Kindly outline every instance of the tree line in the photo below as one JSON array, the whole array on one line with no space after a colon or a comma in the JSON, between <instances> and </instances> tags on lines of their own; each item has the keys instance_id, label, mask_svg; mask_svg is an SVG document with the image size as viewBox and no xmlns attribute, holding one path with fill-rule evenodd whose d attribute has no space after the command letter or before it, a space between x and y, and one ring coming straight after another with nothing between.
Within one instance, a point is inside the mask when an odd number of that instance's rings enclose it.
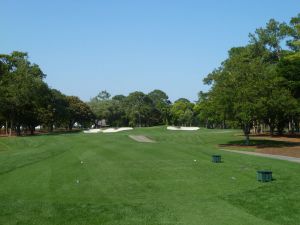
<instances>
[{"instance_id":1,"label":"tree line","mask_svg":"<svg viewBox=\"0 0 300 225\"><path fill-rule=\"evenodd\" d=\"M25 133L29 133L34 134L36 127L42 125L51 132L54 128L63 128L71 130L76 122L83 126L88 126L92 121L93 117L93 113L88 105L75 96L68 96L55 89L51 89L44 80L46 76L37 64L33 64L29 61L27 53L16 51L8 55L6 54L0 54L0 132L4 127L4 133L12 135L13 131L18 135Z\"/></svg>"},{"instance_id":2,"label":"tree line","mask_svg":"<svg viewBox=\"0 0 300 225\"><path fill-rule=\"evenodd\" d=\"M265 27L257 29L254 33L249 35L249 42L246 46L236 47L229 50L228 57L219 67L209 74L204 80L205 84L210 85L211 89L205 93L200 91L198 104L201 109L201 117L206 126L211 127L241 127L246 137L246 142L249 143L249 136L251 129L255 132L262 132L266 130L270 131L271 135L275 133L282 134L287 130L292 133L299 132L300 112L300 14L292 18L289 23L281 23L273 19L269 20Z\"/></svg>"},{"instance_id":3,"label":"tree line","mask_svg":"<svg viewBox=\"0 0 300 225\"><path fill-rule=\"evenodd\" d=\"M101 124L101 120L105 120L108 125L115 127L126 126L141 127L163 125L172 124L180 126L191 126L199 123L197 110L197 105L184 98L181 98L172 103L166 93L161 90L155 90L147 94L138 91L130 93L128 96L122 95L111 96L107 91L102 91L88 102L88 104L95 115L96 119L96 124Z\"/></svg>"},{"instance_id":4,"label":"tree line","mask_svg":"<svg viewBox=\"0 0 300 225\"><path fill-rule=\"evenodd\" d=\"M248 144L250 131L261 132L269 131L271 135L288 131L292 133L299 132L300 127L300 14L290 19L290 23L280 23L272 18L264 27L257 29L254 33L249 35L249 41L247 45L230 49L228 54L228 58L222 62L220 66L206 76L203 83L210 86L209 92L200 92L198 101L192 102L185 98L181 98L172 103L166 93L160 90L155 90L149 93L145 93L138 91L126 95L117 95L112 97L107 91L102 91L88 102L84 102L75 96L68 96L55 89L50 88L44 81L46 76L38 65L30 62L26 53L16 51L8 55L4 54L0 55L0 131L11 134L34 133L37 126L41 126L49 131L60 128L70 130L74 127L85 128L107 125L114 127L129 126L137 127L163 125L169 124L179 126L204 126L208 128L242 128Z\"/></svg>"},{"instance_id":5,"label":"tree line","mask_svg":"<svg viewBox=\"0 0 300 225\"><path fill-rule=\"evenodd\" d=\"M86 103L75 96L68 96L55 89L50 88L45 81L46 76L38 65L30 62L27 53L15 51L10 54L0 54L0 133L4 133L10 135L34 134L37 127L41 127L46 131L51 132L55 129L71 130L75 127L80 128L85 128L101 126L101 121L105 121L106 125L114 127L127 126L152 126L169 124L189 126L199 124L198 116L199 112L197 104L193 103L186 99L182 98L172 103L166 93L160 90L155 90L147 94L138 91L131 93L127 96L121 95L111 96L108 92L103 91Z\"/></svg>"}]
</instances>

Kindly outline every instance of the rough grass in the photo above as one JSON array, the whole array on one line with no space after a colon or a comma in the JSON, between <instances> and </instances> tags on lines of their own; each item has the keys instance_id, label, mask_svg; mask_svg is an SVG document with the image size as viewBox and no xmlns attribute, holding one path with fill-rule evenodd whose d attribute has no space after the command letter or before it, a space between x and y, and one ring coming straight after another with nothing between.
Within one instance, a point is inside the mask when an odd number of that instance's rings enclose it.
<instances>
[{"instance_id":1,"label":"rough grass","mask_svg":"<svg viewBox=\"0 0 300 225\"><path fill-rule=\"evenodd\" d=\"M224 164L211 164L211 155L219 152L216 145L233 141L238 141L243 138L234 136L235 131L227 132L203 129L196 132L168 131L161 127L156 128L143 128L128 132L111 134L67 134L17 138L0 138L0 224L9 225L49 225L91 225L95 224L116 225L217 225L251 225L256 224L269 225L274 224L291 225L300 224L300 168L298 164L265 158L222 152ZM260 183L256 181L256 173L257 169L272 169L275 181L268 183ZM156 143L139 143L128 138L128 134L137 135L144 135L156 141Z\"/></svg>"}]
</instances>

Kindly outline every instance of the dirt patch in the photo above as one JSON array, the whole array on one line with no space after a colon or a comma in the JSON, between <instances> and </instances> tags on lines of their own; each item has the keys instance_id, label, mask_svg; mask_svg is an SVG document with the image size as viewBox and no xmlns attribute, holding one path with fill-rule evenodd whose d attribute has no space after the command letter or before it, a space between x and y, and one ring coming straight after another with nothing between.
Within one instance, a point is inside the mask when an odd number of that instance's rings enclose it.
<instances>
[{"instance_id":1,"label":"dirt patch","mask_svg":"<svg viewBox=\"0 0 300 225\"><path fill-rule=\"evenodd\" d=\"M283 147L279 148L272 148L256 149L255 152L267 154L277 155L281 155L286 156L300 158L300 147Z\"/></svg>"},{"instance_id":2,"label":"dirt patch","mask_svg":"<svg viewBox=\"0 0 300 225\"><path fill-rule=\"evenodd\" d=\"M129 135L130 138L138 142L150 143L154 143L155 141L145 136L141 135Z\"/></svg>"},{"instance_id":3,"label":"dirt patch","mask_svg":"<svg viewBox=\"0 0 300 225\"><path fill-rule=\"evenodd\" d=\"M253 150L253 152L275 155L277 155L286 156L300 158L300 138L298 137L294 137L278 136L274 137L256 136L251 138L251 145L247 146L240 143L232 143L219 145L219 147L228 148L238 150Z\"/></svg>"}]
</instances>

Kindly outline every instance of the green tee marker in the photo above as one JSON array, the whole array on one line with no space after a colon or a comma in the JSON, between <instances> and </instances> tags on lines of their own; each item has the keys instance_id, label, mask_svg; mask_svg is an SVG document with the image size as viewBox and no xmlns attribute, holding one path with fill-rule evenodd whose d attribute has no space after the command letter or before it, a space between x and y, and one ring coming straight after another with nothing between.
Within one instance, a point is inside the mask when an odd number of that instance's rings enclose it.
<instances>
[{"instance_id":1,"label":"green tee marker","mask_svg":"<svg viewBox=\"0 0 300 225\"><path fill-rule=\"evenodd\" d=\"M264 170L260 171L257 171L257 180L261 182L268 182L272 181L272 171L269 171Z\"/></svg>"},{"instance_id":2,"label":"green tee marker","mask_svg":"<svg viewBox=\"0 0 300 225\"><path fill-rule=\"evenodd\" d=\"M212 162L215 163L221 163L221 155L213 155L212 158Z\"/></svg>"}]
</instances>

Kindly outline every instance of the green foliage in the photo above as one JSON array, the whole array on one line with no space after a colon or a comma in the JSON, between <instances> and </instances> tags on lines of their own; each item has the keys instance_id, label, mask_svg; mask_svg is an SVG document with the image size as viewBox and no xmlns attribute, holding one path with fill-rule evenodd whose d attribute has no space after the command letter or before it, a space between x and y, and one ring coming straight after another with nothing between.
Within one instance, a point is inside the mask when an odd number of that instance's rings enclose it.
<instances>
[{"instance_id":1,"label":"green foliage","mask_svg":"<svg viewBox=\"0 0 300 225\"><path fill-rule=\"evenodd\" d=\"M122 95L118 95L110 98L110 94L104 91L100 92L105 94L109 98L99 98L99 95L91 99L89 103L88 103L96 117L96 122L103 119L111 126L152 126L157 125L168 124L170 119L170 111L171 103L167 95L163 91L159 90L154 90L148 94L148 95L142 92L135 92L131 93L127 96Z\"/></svg>"},{"instance_id":2,"label":"green foliage","mask_svg":"<svg viewBox=\"0 0 300 225\"><path fill-rule=\"evenodd\" d=\"M80 124L84 127L89 127L91 124L94 116L89 106L78 98L79 97L73 96L68 96L66 97L68 104L68 109L67 107L68 117L68 126L70 130L72 129L75 123L79 123Z\"/></svg>"},{"instance_id":3,"label":"green foliage","mask_svg":"<svg viewBox=\"0 0 300 225\"><path fill-rule=\"evenodd\" d=\"M174 103L171 108L171 114L172 122L174 125L183 126L189 126L192 124L193 120L193 115L194 104L189 101L189 100L182 98L174 102Z\"/></svg>"},{"instance_id":4,"label":"green foliage","mask_svg":"<svg viewBox=\"0 0 300 225\"><path fill-rule=\"evenodd\" d=\"M126 99L126 113L130 122L128 123L132 126L149 126L151 123L151 112L152 114L154 108L154 104L150 97L145 94L141 92L132 92L134 93L129 94L127 98Z\"/></svg>"},{"instance_id":5,"label":"green foliage","mask_svg":"<svg viewBox=\"0 0 300 225\"><path fill-rule=\"evenodd\" d=\"M292 18L290 25L284 23L280 23L272 19L267 23L266 27L257 29L254 34L250 34L250 42L247 46L234 48L230 49L228 57L217 70L215 70L204 79L204 83L211 86L211 90L207 93L200 93L197 110L200 116L200 120L206 121L206 124L215 124L225 126L226 121L237 121L244 132L247 143L248 141L250 130L253 126L264 123L269 126L272 135L276 129L278 133L283 133L284 129L288 123L299 124L299 99L300 75L299 71L300 59L298 50L296 46L299 39L299 17ZM282 46L283 40L288 40L286 46ZM282 50L287 47L290 47L290 51Z\"/></svg>"},{"instance_id":6,"label":"green foliage","mask_svg":"<svg viewBox=\"0 0 300 225\"><path fill-rule=\"evenodd\" d=\"M164 92L160 90L155 90L151 92L148 95L152 101L157 112L156 124L154 125L168 124L170 119L170 114L171 102L169 99L168 95Z\"/></svg>"},{"instance_id":7,"label":"green foliage","mask_svg":"<svg viewBox=\"0 0 300 225\"><path fill-rule=\"evenodd\" d=\"M0 55L0 114L3 121L9 122L10 130L15 130L18 136L23 131L29 130L33 134L36 126L43 125L51 130L52 130L54 125L60 126L64 124L69 126L69 130L74 122L84 124L91 119L92 114L86 104L77 99L76 100L80 106L74 105L74 101L67 101L73 98L68 98L56 90L51 90L43 80L46 76L37 64L33 64L29 62L27 53L19 52L14 52L9 55Z\"/></svg>"},{"instance_id":8,"label":"green foliage","mask_svg":"<svg viewBox=\"0 0 300 225\"><path fill-rule=\"evenodd\" d=\"M293 96L294 96L299 99L300 97L300 52L291 53L293 52L286 54L280 61L278 67L278 71L280 75L286 79L285 82L288 87L292 92Z\"/></svg>"}]
</instances>

